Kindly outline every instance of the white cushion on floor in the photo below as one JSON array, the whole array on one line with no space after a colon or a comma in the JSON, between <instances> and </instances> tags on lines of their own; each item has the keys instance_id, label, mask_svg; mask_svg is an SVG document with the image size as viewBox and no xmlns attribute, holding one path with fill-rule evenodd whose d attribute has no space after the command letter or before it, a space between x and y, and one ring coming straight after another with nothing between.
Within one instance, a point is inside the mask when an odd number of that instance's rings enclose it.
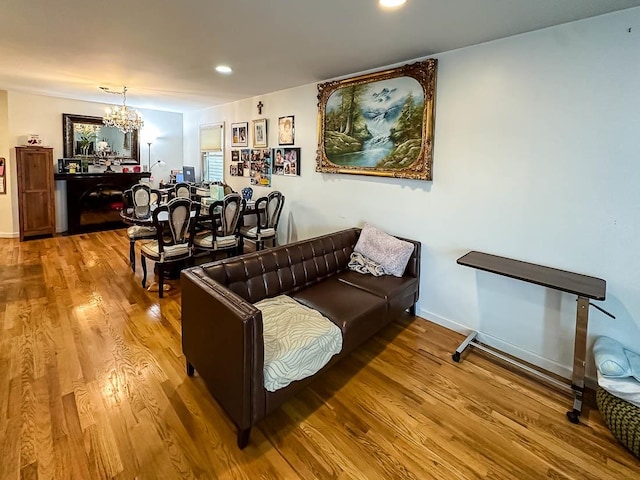
<instances>
[{"instance_id":1,"label":"white cushion on floor","mask_svg":"<svg viewBox=\"0 0 640 480\"><path fill-rule=\"evenodd\" d=\"M617 378L608 377L597 371L598 384L609 393L638 407L640 407L640 382L633 377Z\"/></svg>"},{"instance_id":2,"label":"white cushion on floor","mask_svg":"<svg viewBox=\"0 0 640 480\"><path fill-rule=\"evenodd\" d=\"M640 356L636 353L624 348L620 342L612 338L605 336L598 336L594 342L593 349L593 353L597 368L600 373L608 377L619 378L633 376L636 380L640 381Z\"/></svg>"}]
</instances>

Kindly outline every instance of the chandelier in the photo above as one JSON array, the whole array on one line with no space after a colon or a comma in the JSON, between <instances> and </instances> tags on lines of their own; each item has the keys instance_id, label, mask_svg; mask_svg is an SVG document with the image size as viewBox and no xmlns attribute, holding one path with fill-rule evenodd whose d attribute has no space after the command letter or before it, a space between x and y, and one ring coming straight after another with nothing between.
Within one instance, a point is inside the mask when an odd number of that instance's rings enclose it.
<instances>
[{"instance_id":1,"label":"chandelier","mask_svg":"<svg viewBox=\"0 0 640 480\"><path fill-rule=\"evenodd\" d=\"M125 85L122 92L112 91L105 87L99 87L107 93L123 95L123 103L122 107L116 106L112 108L107 108L102 122L107 126L117 128L124 133L128 133L134 130L140 129L144 124L142 116L139 112L126 106L126 96L127 88Z\"/></svg>"}]
</instances>

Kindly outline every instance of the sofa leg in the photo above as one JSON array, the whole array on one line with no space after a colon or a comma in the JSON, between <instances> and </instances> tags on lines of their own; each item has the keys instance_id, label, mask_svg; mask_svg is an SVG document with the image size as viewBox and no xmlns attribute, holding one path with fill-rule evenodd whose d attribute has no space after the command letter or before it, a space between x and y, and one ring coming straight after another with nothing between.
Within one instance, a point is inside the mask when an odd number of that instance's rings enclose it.
<instances>
[{"instance_id":1,"label":"sofa leg","mask_svg":"<svg viewBox=\"0 0 640 480\"><path fill-rule=\"evenodd\" d=\"M416 314L416 304L414 304L410 307L409 308L409 313L410 315L415 316Z\"/></svg>"},{"instance_id":2,"label":"sofa leg","mask_svg":"<svg viewBox=\"0 0 640 480\"><path fill-rule=\"evenodd\" d=\"M186 371L188 376L193 376L195 372L195 369L193 365L188 361L186 361Z\"/></svg>"},{"instance_id":3,"label":"sofa leg","mask_svg":"<svg viewBox=\"0 0 640 480\"><path fill-rule=\"evenodd\" d=\"M248 429L238 429L237 444L239 449L243 449L248 445L251 428L246 428Z\"/></svg>"}]
</instances>

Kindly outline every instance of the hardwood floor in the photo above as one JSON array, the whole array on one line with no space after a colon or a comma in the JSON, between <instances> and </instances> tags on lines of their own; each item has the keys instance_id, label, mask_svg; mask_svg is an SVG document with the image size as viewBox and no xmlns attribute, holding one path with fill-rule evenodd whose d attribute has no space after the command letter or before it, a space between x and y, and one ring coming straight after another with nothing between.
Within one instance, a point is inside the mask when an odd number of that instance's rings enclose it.
<instances>
[{"instance_id":1,"label":"hardwood floor","mask_svg":"<svg viewBox=\"0 0 640 480\"><path fill-rule=\"evenodd\" d=\"M0 479L254 479L263 478L456 479L479 478L529 479L540 478L612 479L640 479L640 462L616 442L596 410L586 406L581 425L572 425L565 419L570 397L473 353L458 365L449 357L462 337L418 317L405 316L319 378L312 385L254 428L248 448L237 450L235 430L197 376L190 378L186 375L180 335L180 292L177 280L163 299L140 288L140 270L133 276L128 264L128 242L123 230L104 232L23 242L0 238Z\"/></svg>"}]
</instances>

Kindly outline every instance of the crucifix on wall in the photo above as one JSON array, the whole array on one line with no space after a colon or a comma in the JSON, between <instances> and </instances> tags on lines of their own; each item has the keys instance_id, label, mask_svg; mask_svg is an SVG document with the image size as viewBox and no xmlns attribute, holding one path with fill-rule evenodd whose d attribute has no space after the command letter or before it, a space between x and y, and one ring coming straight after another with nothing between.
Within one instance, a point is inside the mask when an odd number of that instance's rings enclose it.
<instances>
[{"instance_id":1,"label":"crucifix on wall","mask_svg":"<svg viewBox=\"0 0 640 480\"><path fill-rule=\"evenodd\" d=\"M257 105L258 112L261 116L262 112L262 108L264 107L264 105L260 100Z\"/></svg>"}]
</instances>

